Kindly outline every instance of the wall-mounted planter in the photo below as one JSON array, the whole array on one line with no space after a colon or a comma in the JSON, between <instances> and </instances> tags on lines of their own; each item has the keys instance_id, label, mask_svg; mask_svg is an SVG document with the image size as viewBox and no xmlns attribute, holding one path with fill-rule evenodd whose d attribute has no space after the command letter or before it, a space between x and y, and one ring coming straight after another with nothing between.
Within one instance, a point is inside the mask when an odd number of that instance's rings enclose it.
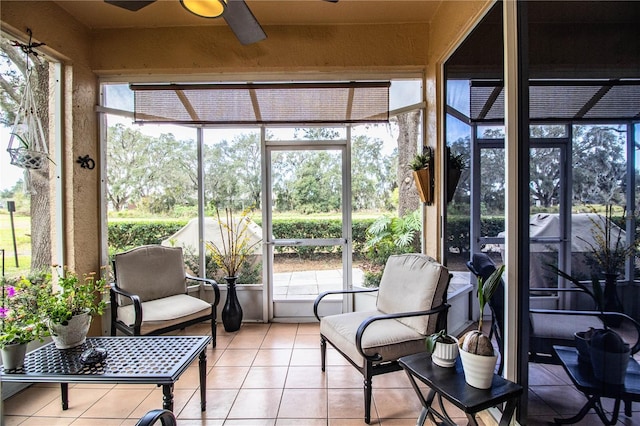
<instances>
[{"instance_id":1,"label":"wall-mounted planter","mask_svg":"<svg viewBox=\"0 0 640 426\"><path fill-rule=\"evenodd\" d=\"M420 198L423 203L433 203L433 197L432 174L430 168L426 168L415 171L413 171L413 175L414 179Z\"/></svg>"}]
</instances>

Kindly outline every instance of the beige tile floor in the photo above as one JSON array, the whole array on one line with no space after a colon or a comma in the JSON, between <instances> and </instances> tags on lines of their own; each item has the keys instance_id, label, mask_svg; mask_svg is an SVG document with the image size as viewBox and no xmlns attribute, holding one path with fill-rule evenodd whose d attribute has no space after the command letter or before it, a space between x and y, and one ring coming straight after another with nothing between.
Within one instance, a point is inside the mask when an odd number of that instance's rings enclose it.
<instances>
[{"instance_id":1,"label":"beige tile floor","mask_svg":"<svg viewBox=\"0 0 640 426\"><path fill-rule=\"evenodd\" d=\"M319 333L318 324L265 324L245 323L237 333L226 333L220 326L217 349L208 348L207 411L200 412L197 361L179 378L174 390L175 411L180 426L200 425L331 426L363 425L363 402L362 377L331 348L328 352L328 366L324 374L320 368ZM64 411L60 408L60 392L58 384L32 385L4 402L4 425L134 425L141 416L149 410L161 407L162 395L160 387L146 385L96 385L84 384L70 385L69 395L70 407ZM553 417L573 415L584 404L585 398L571 386L560 366L531 364L530 377L531 384L529 425L547 424ZM404 373L400 372L374 377L372 425L415 425L421 406ZM461 412L447 404L448 413L460 424L467 424ZM619 424L640 426L640 412L631 418L621 417ZM208 325L188 327L184 334L207 334ZM601 424L595 415L588 415L581 425Z\"/></svg>"}]
</instances>

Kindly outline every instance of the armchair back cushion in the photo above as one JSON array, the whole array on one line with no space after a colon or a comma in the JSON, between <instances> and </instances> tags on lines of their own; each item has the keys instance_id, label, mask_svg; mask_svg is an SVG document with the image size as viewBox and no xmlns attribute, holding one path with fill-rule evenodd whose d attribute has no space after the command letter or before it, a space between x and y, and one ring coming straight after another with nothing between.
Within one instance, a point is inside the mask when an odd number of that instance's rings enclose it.
<instances>
[{"instance_id":1,"label":"armchair back cushion","mask_svg":"<svg viewBox=\"0 0 640 426\"><path fill-rule=\"evenodd\" d=\"M410 255L393 255L388 258L380 283L377 300L377 310L386 314L405 312L412 312L428 310L439 305L443 299L447 290L449 279L448 269L429 256L418 254ZM436 328L439 315L429 315L416 317L397 319L402 323L419 333L424 335L437 332Z\"/></svg>"},{"instance_id":2,"label":"armchair back cushion","mask_svg":"<svg viewBox=\"0 0 640 426\"><path fill-rule=\"evenodd\" d=\"M186 278L181 247L166 247L154 245L140 247L115 255L115 270L117 286L123 290L136 294L140 297L142 302L149 301L186 293ZM128 298L123 297L118 301L122 305L131 304Z\"/></svg>"}]
</instances>

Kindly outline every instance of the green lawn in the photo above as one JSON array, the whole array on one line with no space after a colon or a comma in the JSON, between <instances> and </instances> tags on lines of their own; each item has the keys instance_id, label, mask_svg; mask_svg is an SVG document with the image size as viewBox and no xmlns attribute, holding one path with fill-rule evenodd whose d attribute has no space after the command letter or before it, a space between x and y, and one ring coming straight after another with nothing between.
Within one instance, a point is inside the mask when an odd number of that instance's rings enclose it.
<instances>
[{"instance_id":1,"label":"green lawn","mask_svg":"<svg viewBox=\"0 0 640 426\"><path fill-rule=\"evenodd\" d=\"M16 267L15 254L11 226L11 216L5 211L0 217L0 249L4 249L4 260L5 274L12 275L29 272L31 260L30 216L18 216L14 215L13 219L18 257L18 263L19 267Z\"/></svg>"}]
</instances>

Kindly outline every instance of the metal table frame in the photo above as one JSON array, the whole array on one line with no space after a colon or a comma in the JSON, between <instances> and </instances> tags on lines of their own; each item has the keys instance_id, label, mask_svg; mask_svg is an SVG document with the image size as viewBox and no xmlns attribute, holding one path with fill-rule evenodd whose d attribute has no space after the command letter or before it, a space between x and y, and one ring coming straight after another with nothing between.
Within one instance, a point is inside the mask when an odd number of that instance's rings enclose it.
<instances>
[{"instance_id":1,"label":"metal table frame","mask_svg":"<svg viewBox=\"0 0 640 426\"><path fill-rule=\"evenodd\" d=\"M199 357L199 371L201 406L203 412L206 408L206 347L211 341L211 336L120 336L87 338L85 344L69 349L57 349L52 342L27 354L23 368L12 370L2 371L1 381L12 382L45 383L61 383L62 410L68 409L69 400L68 383L153 384L163 387L163 408L173 411L173 388L176 381L195 359ZM91 347L102 347L107 349L107 358L101 362L93 365L83 365L80 359L81 352Z\"/></svg>"},{"instance_id":2,"label":"metal table frame","mask_svg":"<svg viewBox=\"0 0 640 426\"><path fill-rule=\"evenodd\" d=\"M555 424L572 424L578 422L593 408L605 426L617 424L621 400L625 402L625 415L630 418L632 413L631 406L632 401L640 402L640 366L635 359L630 358L624 385L607 384L596 379L589 364L578 362L578 352L574 347L552 346L558 356L564 369L576 388L586 396L587 402L576 415L570 418L554 418ZM613 411L609 420L601 402L601 398L609 398L614 399Z\"/></svg>"},{"instance_id":3,"label":"metal table frame","mask_svg":"<svg viewBox=\"0 0 640 426\"><path fill-rule=\"evenodd\" d=\"M423 406L421 413L415 425L422 426L428 416L435 424L439 424L435 417L444 424L455 426L456 424L446 411L442 402L443 397L465 412L470 425L478 426L474 415L483 410L494 407L506 402L499 425L504 426L509 425L519 398L523 391L522 386L495 375L490 389L478 389L466 384L463 370L459 357L454 368L444 368L432 364L430 355L426 353L420 353L400 358L399 360ZM425 397L418 385L416 379L430 387L429 394ZM431 405L437 394L442 413L435 410Z\"/></svg>"}]
</instances>

